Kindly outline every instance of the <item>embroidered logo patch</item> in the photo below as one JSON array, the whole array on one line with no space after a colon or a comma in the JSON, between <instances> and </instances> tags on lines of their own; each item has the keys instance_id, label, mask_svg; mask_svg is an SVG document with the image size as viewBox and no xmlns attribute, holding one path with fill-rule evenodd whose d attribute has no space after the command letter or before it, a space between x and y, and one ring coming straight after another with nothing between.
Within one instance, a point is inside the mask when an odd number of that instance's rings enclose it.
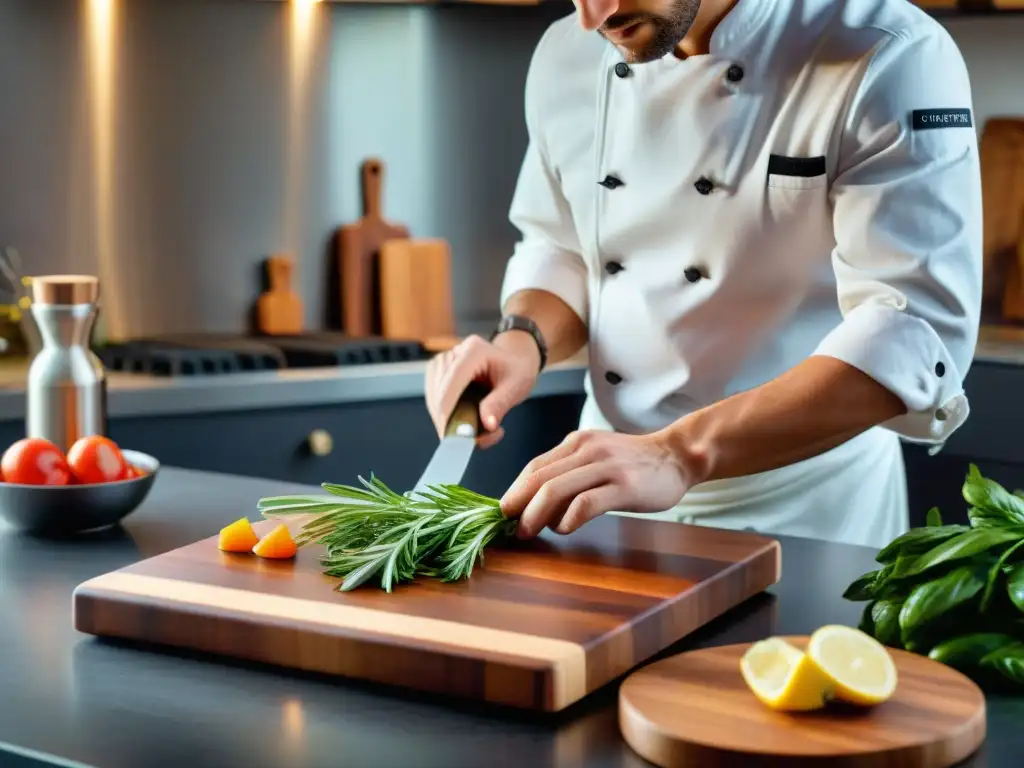
<instances>
[{"instance_id":1,"label":"embroidered logo patch","mask_svg":"<svg viewBox=\"0 0 1024 768\"><path fill-rule=\"evenodd\" d=\"M924 109L922 110L914 110L912 114L912 130L922 130L959 127L964 128L974 127L970 109Z\"/></svg>"}]
</instances>

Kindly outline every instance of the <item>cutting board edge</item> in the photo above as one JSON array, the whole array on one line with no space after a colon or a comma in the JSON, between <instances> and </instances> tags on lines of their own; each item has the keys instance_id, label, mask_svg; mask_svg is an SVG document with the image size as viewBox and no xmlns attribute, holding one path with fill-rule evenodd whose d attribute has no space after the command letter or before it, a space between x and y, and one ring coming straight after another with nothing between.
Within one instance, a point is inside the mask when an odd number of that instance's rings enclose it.
<instances>
[{"instance_id":1,"label":"cutting board edge","mask_svg":"<svg viewBox=\"0 0 1024 768\"><path fill-rule=\"evenodd\" d=\"M419 674L411 678L393 674L399 670L394 666L370 664L359 667L358 673L345 671L320 661L331 657L331 652L309 654L314 661L295 663L295 657L286 645L289 632L294 638L297 626L271 622L256 624L239 615L224 615L194 607L158 605L89 586L86 581L73 592L73 626L78 632L100 638L113 638L201 653L228 661L239 660L269 664L281 668L316 673L355 683L368 682L403 689L533 711L559 712L588 694L582 688L582 673L573 674L550 660L525 657L506 663L507 656L496 652L473 659L483 671L475 679L484 689L452 691L450 677L434 681ZM307 645L320 643L350 647L351 659L374 652L386 651L392 659L396 653L407 657L405 666L418 671L440 667L436 660L452 657L442 649L420 642L415 644L389 634L372 639L364 634L316 625L304 628ZM146 631L146 625L157 622L173 623L186 619L195 636L209 640L197 642L184 636L168 640L166 633L158 639ZM231 632L246 636L253 632L265 632L282 643L231 643ZM125 621L125 613L133 614L133 620Z\"/></svg>"},{"instance_id":2,"label":"cutting board edge","mask_svg":"<svg viewBox=\"0 0 1024 768\"><path fill-rule=\"evenodd\" d=\"M663 604L618 631L628 630L634 637L649 622L655 627L664 627L663 633L653 638L650 644L638 650L634 641L633 655L628 662L621 662L612 668L612 673L592 680L591 673L597 666L588 663L587 695L645 665L650 659L728 612L737 608L778 583L781 578L782 558L780 541L764 536L765 545L710 579L702 581L669 601L667 609ZM724 595L715 600L715 590L728 590L730 577L737 572L746 572L745 584L734 596ZM590 654L609 642L609 635L603 635L583 646L590 659ZM695 608L700 605L711 606L720 605L717 610L707 609L701 613Z\"/></svg>"}]
</instances>

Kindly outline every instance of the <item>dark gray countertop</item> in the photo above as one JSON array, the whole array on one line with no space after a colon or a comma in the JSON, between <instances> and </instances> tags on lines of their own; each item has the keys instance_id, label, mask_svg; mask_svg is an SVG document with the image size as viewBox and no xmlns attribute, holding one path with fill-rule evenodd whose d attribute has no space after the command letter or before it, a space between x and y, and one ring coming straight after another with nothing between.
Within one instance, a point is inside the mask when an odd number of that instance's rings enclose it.
<instances>
[{"instance_id":1,"label":"dark gray countertop","mask_svg":"<svg viewBox=\"0 0 1024 768\"><path fill-rule=\"evenodd\" d=\"M57 542L27 538L0 527L0 765L68 765L98 768L272 768L357 766L361 768L521 766L643 766L619 737L616 721L616 685L609 685L558 717L545 717L457 704L400 691L204 657L193 657L114 644L77 633L70 622L73 587L89 578L214 534L223 525L243 515L256 519L254 505L260 496L311 491L307 486L164 468L145 504L117 531L93 538ZM783 542L783 578L780 584L670 649L669 654L693 647L755 640L774 633L808 633L826 622L856 623L860 607L839 598L848 582L873 566L873 550L786 538ZM1024 752L1024 699L989 699L989 742L968 766L1017 767Z\"/></svg>"}]
</instances>

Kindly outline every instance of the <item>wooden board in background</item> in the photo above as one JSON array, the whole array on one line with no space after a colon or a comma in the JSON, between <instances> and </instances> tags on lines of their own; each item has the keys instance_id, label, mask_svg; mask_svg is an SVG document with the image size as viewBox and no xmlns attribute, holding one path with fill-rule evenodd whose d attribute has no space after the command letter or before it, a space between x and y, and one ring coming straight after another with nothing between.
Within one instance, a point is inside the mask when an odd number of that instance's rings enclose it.
<instances>
[{"instance_id":1,"label":"wooden board in background","mask_svg":"<svg viewBox=\"0 0 1024 768\"><path fill-rule=\"evenodd\" d=\"M302 332L304 311L303 304L299 296L293 289L293 261L286 256L278 255L268 259L266 265L269 283L268 290L257 299L257 328L260 333L268 335L297 335Z\"/></svg>"},{"instance_id":2,"label":"wooden board in background","mask_svg":"<svg viewBox=\"0 0 1024 768\"><path fill-rule=\"evenodd\" d=\"M452 294L451 252L447 241L434 238L392 239L381 246L379 260L382 332L387 339L418 339L431 351L442 351L455 346L459 341L456 333Z\"/></svg>"},{"instance_id":3,"label":"wooden board in background","mask_svg":"<svg viewBox=\"0 0 1024 768\"><path fill-rule=\"evenodd\" d=\"M657 662L628 676L619 691L619 724L625 741L645 759L663 768L698 765L702 768L879 768L949 768L978 750L986 735L986 701L980 689L964 675L940 663L903 651L891 650L899 675L898 689L891 700L872 709L830 708L810 713L782 713L771 710L755 698L740 675L740 659L750 644L696 650ZM793 644L805 649L808 638L789 638Z\"/></svg>"},{"instance_id":4,"label":"wooden board in background","mask_svg":"<svg viewBox=\"0 0 1024 768\"><path fill-rule=\"evenodd\" d=\"M371 158L363 162L360 170L363 205L363 215L358 221L341 227L337 238L341 295L340 300L344 332L351 336L364 337L379 334L380 312L375 276L377 258L381 246L385 241L409 237L407 227L386 220L383 215L383 188L385 165L379 158Z\"/></svg>"},{"instance_id":5,"label":"wooden board in background","mask_svg":"<svg viewBox=\"0 0 1024 768\"><path fill-rule=\"evenodd\" d=\"M338 581L320 573L318 546L305 547L294 561L277 562L219 552L216 536L90 580L74 590L74 625L80 632L150 642L523 708L557 712L778 581L782 551L777 541L754 534L606 515L567 537L550 536L491 549L468 581L446 584L430 579L403 586L390 595L372 586L342 594L333 590ZM264 520L254 526L261 535L276 523Z\"/></svg>"}]
</instances>

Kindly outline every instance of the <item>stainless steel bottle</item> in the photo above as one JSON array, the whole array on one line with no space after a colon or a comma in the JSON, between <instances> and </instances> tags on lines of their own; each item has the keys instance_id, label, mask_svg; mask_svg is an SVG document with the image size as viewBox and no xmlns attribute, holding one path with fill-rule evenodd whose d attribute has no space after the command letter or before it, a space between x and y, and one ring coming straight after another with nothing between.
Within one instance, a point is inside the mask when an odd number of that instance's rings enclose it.
<instances>
[{"instance_id":1,"label":"stainless steel bottle","mask_svg":"<svg viewBox=\"0 0 1024 768\"><path fill-rule=\"evenodd\" d=\"M82 275L57 275L32 278L33 303L30 310L41 344L30 365L26 388L26 436L48 439L66 452L81 436L106 434L106 378L102 363L89 347L90 335L97 316L99 287L98 278Z\"/></svg>"}]
</instances>

